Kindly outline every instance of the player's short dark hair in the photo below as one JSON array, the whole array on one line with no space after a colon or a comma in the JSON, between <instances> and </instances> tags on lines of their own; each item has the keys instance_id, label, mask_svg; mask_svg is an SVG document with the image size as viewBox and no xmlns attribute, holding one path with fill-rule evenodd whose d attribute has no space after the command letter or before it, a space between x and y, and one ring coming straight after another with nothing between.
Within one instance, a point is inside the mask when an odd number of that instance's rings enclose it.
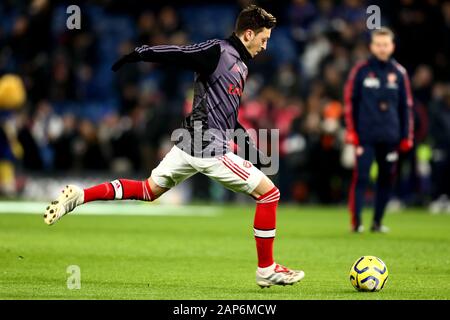
<instances>
[{"instance_id":1,"label":"player's short dark hair","mask_svg":"<svg viewBox=\"0 0 450 320\"><path fill-rule=\"evenodd\" d=\"M395 37L395 36L393 32L390 28L386 27L382 27L378 29L374 29L371 33L371 41L372 41L374 37L379 35L390 36L393 41Z\"/></svg>"},{"instance_id":2,"label":"player's short dark hair","mask_svg":"<svg viewBox=\"0 0 450 320\"><path fill-rule=\"evenodd\" d=\"M250 5L241 11L237 19L234 32L238 35L241 35L245 30L250 29L254 31L255 33L259 33L263 28L271 29L275 27L276 23L276 19L274 16L263 9L255 5Z\"/></svg>"}]
</instances>

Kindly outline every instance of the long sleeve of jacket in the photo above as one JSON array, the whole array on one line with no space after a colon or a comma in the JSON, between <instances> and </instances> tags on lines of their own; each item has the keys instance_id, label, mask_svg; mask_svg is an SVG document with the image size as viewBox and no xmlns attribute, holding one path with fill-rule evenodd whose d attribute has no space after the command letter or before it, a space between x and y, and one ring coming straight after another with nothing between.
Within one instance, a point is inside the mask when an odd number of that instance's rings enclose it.
<instances>
[{"instance_id":1,"label":"long sleeve of jacket","mask_svg":"<svg viewBox=\"0 0 450 320\"><path fill-rule=\"evenodd\" d=\"M350 132L358 133L358 118L360 91L360 79L359 72L362 66L366 64L366 62L362 62L357 64L352 68L350 72L344 88L345 121L347 130Z\"/></svg>"},{"instance_id":2,"label":"long sleeve of jacket","mask_svg":"<svg viewBox=\"0 0 450 320\"><path fill-rule=\"evenodd\" d=\"M413 97L411 89L410 82L407 72L403 67L401 70L402 77L400 81L399 94L399 113L400 125L401 139L406 139L413 142L414 134L414 125L413 102Z\"/></svg>"},{"instance_id":3,"label":"long sleeve of jacket","mask_svg":"<svg viewBox=\"0 0 450 320\"><path fill-rule=\"evenodd\" d=\"M141 46L136 48L135 51L138 54L141 61L151 62L174 65L186 69L192 70L199 73L206 74L211 74L216 68L220 58L221 50L219 40L207 40L209 41L191 45L179 46L175 45Z\"/></svg>"}]
</instances>

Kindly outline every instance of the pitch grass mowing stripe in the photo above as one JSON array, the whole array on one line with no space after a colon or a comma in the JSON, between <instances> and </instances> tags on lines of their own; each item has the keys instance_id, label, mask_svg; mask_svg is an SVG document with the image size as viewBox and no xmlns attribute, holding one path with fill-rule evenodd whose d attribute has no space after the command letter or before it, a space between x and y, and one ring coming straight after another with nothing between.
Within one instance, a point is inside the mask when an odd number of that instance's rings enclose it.
<instances>
[{"instance_id":1,"label":"pitch grass mowing stripe","mask_svg":"<svg viewBox=\"0 0 450 320\"><path fill-rule=\"evenodd\" d=\"M212 206L190 205L188 211L185 206L158 204L152 204L143 202L129 201L119 201L121 202L97 203L89 203L79 207L75 211L77 215L109 215L162 216L216 216L220 214L220 210ZM44 214L48 202L30 202L0 201L0 214L8 214L12 213L19 214Z\"/></svg>"}]
</instances>

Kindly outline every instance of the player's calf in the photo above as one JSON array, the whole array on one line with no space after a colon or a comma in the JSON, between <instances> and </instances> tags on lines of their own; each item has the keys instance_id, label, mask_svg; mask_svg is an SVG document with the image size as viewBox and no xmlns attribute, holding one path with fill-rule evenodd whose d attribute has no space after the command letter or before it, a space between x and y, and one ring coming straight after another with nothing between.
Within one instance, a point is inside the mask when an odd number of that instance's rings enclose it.
<instances>
[{"instance_id":1,"label":"player's calf","mask_svg":"<svg viewBox=\"0 0 450 320\"><path fill-rule=\"evenodd\" d=\"M119 179L91 187L84 190L85 199L84 200L85 203L98 200L123 200L130 199L148 201L153 201L155 197L149 183L149 180L140 181L124 179Z\"/></svg>"},{"instance_id":2,"label":"player's calf","mask_svg":"<svg viewBox=\"0 0 450 320\"><path fill-rule=\"evenodd\" d=\"M300 281L304 276L304 272L300 270L292 270L282 266L274 262L273 253L273 247L276 231L276 214L278 202L280 198L280 193L278 188L272 184L271 189L256 198L256 210L254 222L254 234L256 242L258 261L258 267L256 273L256 282L261 288L268 287L275 285L291 285Z\"/></svg>"},{"instance_id":3,"label":"player's calf","mask_svg":"<svg viewBox=\"0 0 450 320\"><path fill-rule=\"evenodd\" d=\"M272 189L256 199L256 210L254 220L254 235L256 243L258 259L258 268L264 268L273 264L274 263L273 252L274 239L276 232L276 211L280 195L278 188L274 186Z\"/></svg>"}]
</instances>

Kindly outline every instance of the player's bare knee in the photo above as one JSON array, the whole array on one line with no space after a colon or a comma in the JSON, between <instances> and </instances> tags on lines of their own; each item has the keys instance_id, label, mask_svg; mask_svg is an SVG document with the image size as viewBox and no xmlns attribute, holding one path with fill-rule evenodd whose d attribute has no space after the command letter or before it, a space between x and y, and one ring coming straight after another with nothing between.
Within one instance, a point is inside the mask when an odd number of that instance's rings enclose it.
<instances>
[{"instance_id":1,"label":"player's bare knee","mask_svg":"<svg viewBox=\"0 0 450 320\"><path fill-rule=\"evenodd\" d=\"M255 199L257 204L265 204L269 203L278 202L280 199L280 192L278 188L274 185L273 186L269 191L268 191L256 197L254 196Z\"/></svg>"},{"instance_id":2,"label":"player's bare knee","mask_svg":"<svg viewBox=\"0 0 450 320\"><path fill-rule=\"evenodd\" d=\"M158 199L160 196L169 190L169 188L165 188L160 186L154 182L154 180L150 177L146 180L148 180L149 185L152 192L152 199L151 201Z\"/></svg>"},{"instance_id":3,"label":"player's bare knee","mask_svg":"<svg viewBox=\"0 0 450 320\"><path fill-rule=\"evenodd\" d=\"M252 193L251 195L256 199L266 194L274 189L279 193L279 191L278 189L271 180L267 177L263 177L263 178L255 189Z\"/></svg>"}]
</instances>

